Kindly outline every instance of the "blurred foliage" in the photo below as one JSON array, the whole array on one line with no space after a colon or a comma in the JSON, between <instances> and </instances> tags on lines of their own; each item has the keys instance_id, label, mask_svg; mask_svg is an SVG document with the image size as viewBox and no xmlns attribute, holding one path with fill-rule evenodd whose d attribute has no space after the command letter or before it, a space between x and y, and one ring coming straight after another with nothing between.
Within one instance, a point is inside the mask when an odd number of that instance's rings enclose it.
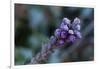
<instances>
[{"instance_id":1,"label":"blurred foliage","mask_svg":"<svg viewBox=\"0 0 100 69\"><path fill-rule=\"evenodd\" d=\"M41 47L41 44L45 42L48 42L50 36L53 35L54 31L59 25L61 21L64 17L66 17L72 20L76 17L79 17L81 19L81 23L82 29L81 28L82 36L83 36L81 40L77 40L74 44L66 44L68 45L60 49L55 49L55 52L53 54L49 55L49 59L48 59L47 63L67 62L84 61L89 61L94 59L94 10L93 8L77 7L73 7L55 6L37 5L18 4L15 4L15 65L23 65L26 60L30 60L36 53L40 51Z\"/></svg>"}]
</instances>

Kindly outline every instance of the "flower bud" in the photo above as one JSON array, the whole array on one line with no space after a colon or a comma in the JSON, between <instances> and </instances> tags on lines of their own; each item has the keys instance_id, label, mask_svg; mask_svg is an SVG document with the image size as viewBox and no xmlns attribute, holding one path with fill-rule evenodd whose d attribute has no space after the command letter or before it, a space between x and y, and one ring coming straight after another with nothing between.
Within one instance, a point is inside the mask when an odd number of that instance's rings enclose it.
<instances>
[{"instance_id":1,"label":"flower bud","mask_svg":"<svg viewBox=\"0 0 100 69\"><path fill-rule=\"evenodd\" d=\"M64 31L62 31L61 34L61 38L66 38L67 37L67 33Z\"/></svg>"},{"instance_id":2,"label":"flower bud","mask_svg":"<svg viewBox=\"0 0 100 69\"><path fill-rule=\"evenodd\" d=\"M75 29L79 31L80 29L80 25L78 24Z\"/></svg>"},{"instance_id":3,"label":"flower bud","mask_svg":"<svg viewBox=\"0 0 100 69\"><path fill-rule=\"evenodd\" d=\"M56 29L55 33L53 34L57 37L60 37L61 29Z\"/></svg>"},{"instance_id":4,"label":"flower bud","mask_svg":"<svg viewBox=\"0 0 100 69\"><path fill-rule=\"evenodd\" d=\"M68 28L69 30L67 23L66 25L63 23L62 22L60 28L64 30L68 31Z\"/></svg>"},{"instance_id":5,"label":"flower bud","mask_svg":"<svg viewBox=\"0 0 100 69\"><path fill-rule=\"evenodd\" d=\"M60 46L64 44L64 39L63 41L62 39L58 41L59 45Z\"/></svg>"},{"instance_id":6,"label":"flower bud","mask_svg":"<svg viewBox=\"0 0 100 69\"><path fill-rule=\"evenodd\" d=\"M82 38L81 33L80 32L75 30L75 32L74 30L75 34L78 38Z\"/></svg>"},{"instance_id":7,"label":"flower bud","mask_svg":"<svg viewBox=\"0 0 100 69\"><path fill-rule=\"evenodd\" d=\"M63 18L63 21L66 26L66 23L69 27L71 22L68 18Z\"/></svg>"},{"instance_id":8,"label":"flower bud","mask_svg":"<svg viewBox=\"0 0 100 69\"><path fill-rule=\"evenodd\" d=\"M52 44L56 43L56 37L52 36L50 38L50 43Z\"/></svg>"},{"instance_id":9,"label":"flower bud","mask_svg":"<svg viewBox=\"0 0 100 69\"><path fill-rule=\"evenodd\" d=\"M80 24L80 19L76 17L73 22L74 23L76 24Z\"/></svg>"},{"instance_id":10,"label":"flower bud","mask_svg":"<svg viewBox=\"0 0 100 69\"><path fill-rule=\"evenodd\" d=\"M74 42L76 38L74 35L70 35L67 40L69 42Z\"/></svg>"}]
</instances>

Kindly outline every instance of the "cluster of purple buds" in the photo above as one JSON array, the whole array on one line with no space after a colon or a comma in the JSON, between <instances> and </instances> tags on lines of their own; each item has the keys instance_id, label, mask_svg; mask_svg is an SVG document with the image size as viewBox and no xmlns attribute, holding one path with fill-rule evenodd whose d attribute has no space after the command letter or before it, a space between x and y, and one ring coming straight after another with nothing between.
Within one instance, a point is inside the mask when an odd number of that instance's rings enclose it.
<instances>
[{"instance_id":1,"label":"cluster of purple buds","mask_svg":"<svg viewBox=\"0 0 100 69\"><path fill-rule=\"evenodd\" d=\"M59 28L56 29L54 33L54 36L51 36L50 40L51 41L46 44L43 44L42 46L42 50L39 52L41 53L39 53L34 57L32 58L30 64L34 64L41 63L41 62L46 60L48 58L48 54L52 53L52 49L56 47L61 47L66 43L72 43L77 39L83 38L82 37L80 31L80 19L79 18L75 18L73 22L71 22L68 18L64 18L61 23L59 27Z\"/></svg>"},{"instance_id":2,"label":"cluster of purple buds","mask_svg":"<svg viewBox=\"0 0 100 69\"><path fill-rule=\"evenodd\" d=\"M63 18L63 19L59 27L59 28L56 29L54 33L54 36L50 36L52 37L50 38L51 44L56 44L57 46L61 46L65 44L66 42L71 43L73 43L76 39L80 39L82 37L80 31L80 19L79 18L75 18L73 22L70 22L72 21L67 18Z\"/></svg>"}]
</instances>

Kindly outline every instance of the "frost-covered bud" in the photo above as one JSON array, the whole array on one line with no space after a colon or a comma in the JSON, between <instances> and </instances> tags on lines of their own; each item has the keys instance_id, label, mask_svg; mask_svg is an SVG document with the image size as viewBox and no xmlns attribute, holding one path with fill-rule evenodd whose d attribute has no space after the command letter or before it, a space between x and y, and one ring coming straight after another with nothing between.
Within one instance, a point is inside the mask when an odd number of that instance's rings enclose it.
<instances>
[{"instance_id":1,"label":"frost-covered bud","mask_svg":"<svg viewBox=\"0 0 100 69\"><path fill-rule=\"evenodd\" d=\"M72 28L75 30L80 30L80 19L79 18L75 18L72 24Z\"/></svg>"},{"instance_id":2,"label":"frost-covered bud","mask_svg":"<svg viewBox=\"0 0 100 69\"><path fill-rule=\"evenodd\" d=\"M78 38L82 38L81 33L80 32L75 30L74 32L75 34Z\"/></svg>"},{"instance_id":3,"label":"frost-covered bud","mask_svg":"<svg viewBox=\"0 0 100 69\"><path fill-rule=\"evenodd\" d=\"M55 33L53 34L57 37L60 37L61 31L61 29L56 29Z\"/></svg>"},{"instance_id":4,"label":"frost-covered bud","mask_svg":"<svg viewBox=\"0 0 100 69\"><path fill-rule=\"evenodd\" d=\"M62 31L61 34L61 38L66 38L67 37L67 33L64 31Z\"/></svg>"},{"instance_id":5,"label":"frost-covered bud","mask_svg":"<svg viewBox=\"0 0 100 69\"><path fill-rule=\"evenodd\" d=\"M73 35L70 35L67 40L69 42L74 42L76 39L77 38Z\"/></svg>"},{"instance_id":6,"label":"frost-covered bud","mask_svg":"<svg viewBox=\"0 0 100 69\"><path fill-rule=\"evenodd\" d=\"M72 23L72 29L74 30L78 30L79 31L81 27L80 28L80 24L78 24Z\"/></svg>"},{"instance_id":7,"label":"frost-covered bud","mask_svg":"<svg viewBox=\"0 0 100 69\"><path fill-rule=\"evenodd\" d=\"M52 36L50 38L50 44L52 44L56 43L56 37Z\"/></svg>"},{"instance_id":8,"label":"frost-covered bud","mask_svg":"<svg viewBox=\"0 0 100 69\"><path fill-rule=\"evenodd\" d=\"M62 21L60 28L64 30L68 31L69 29L67 24L65 25Z\"/></svg>"},{"instance_id":9,"label":"frost-covered bud","mask_svg":"<svg viewBox=\"0 0 100 69\"><path fill-rule=\"evenodd\" d=\"M74 23L76 24L80 24L80 19L76 17L73 22Z\"/></svg>"},{"instance_id":10,"label":"frost-covered bud","mask_svg":"<svg viewBox=\"0 0 100 69\"><path fill-rule=\"evenodd\" d=\"M73 30L69 30L68 33L70 34L74 34L74 31Z\"/></svg>"},{"instance_id":11,"label":"frost-covered bud","mask_svg":"<svg viewBox=\"0 0 100 69\"><path fill-rule=\"evenodd\" d=\"M66 26L66 23L69 27L71 22L68 18L63 18L63 21Z\"/></svg>"},{"instance_id":12,"label":"frost-covered bud","mask_svg":"<svg viewBox=\"0 0 100 69\"><path fill-rule=\"evenodd\" d=\"M64 25L63 28L64 30L68 31L69 29L67 25Z\"/></svg>"},{"instance_id":13,"label":"frost-covered bud","mask_svg":"<svg viewBox=\"0 0 100 69\"><path fill-rule=\"evenodd\" d=\"M78 25L80 24L76 25L75 29L78 30L80 30L80 25Z\"/></svg>"}]
</instances>

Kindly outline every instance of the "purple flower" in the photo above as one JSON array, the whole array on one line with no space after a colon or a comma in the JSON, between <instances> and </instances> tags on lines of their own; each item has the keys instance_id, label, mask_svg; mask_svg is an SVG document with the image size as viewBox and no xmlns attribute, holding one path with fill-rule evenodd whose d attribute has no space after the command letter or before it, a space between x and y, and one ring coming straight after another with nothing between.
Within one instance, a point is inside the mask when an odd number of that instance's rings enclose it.
<instances>
[{"instance_id":1,"label":"purple flower","mask_svg":"<svg viewBox=\"0 0 100 69\"><path fill-rule=\"evenodd\" d=\"M73 42L77 39L80 38L82 38L80 31L80 19L79 18L75 18L73 22L71 24L71 21L67 18L63 18L62 22L61 23L60 28L56 29L55 33L54 34L57 39L56 44L59 44L56 46L62 45L66 42L64 41Z\"/></svg>"},{"instance_id":2,"label":"purple flower","mask_svg":"<svg viewBox=\"0 0 100 69\"><path fill-rule=\"evenodd\" d=\"M50 54L53 50L52 49L56 47L61 47L65 44L67 44L64 42L71 43L75 42L76 39L78 39L82 38L80 31L81 27L80 26L80 19L79 18L75 18L73 22L71 24L71 21L67 18L63 18L63 19L60 26L58 26L60 27L56 29L54 33L54 34L55 35L50 37L50 41L46 44L45 43L42 47L42 49L40 53L36 55L35 59L33 58L30 63L40 63L40 61L46 60L48 56L48 54Z\"/></svg>"}]
</instances>

